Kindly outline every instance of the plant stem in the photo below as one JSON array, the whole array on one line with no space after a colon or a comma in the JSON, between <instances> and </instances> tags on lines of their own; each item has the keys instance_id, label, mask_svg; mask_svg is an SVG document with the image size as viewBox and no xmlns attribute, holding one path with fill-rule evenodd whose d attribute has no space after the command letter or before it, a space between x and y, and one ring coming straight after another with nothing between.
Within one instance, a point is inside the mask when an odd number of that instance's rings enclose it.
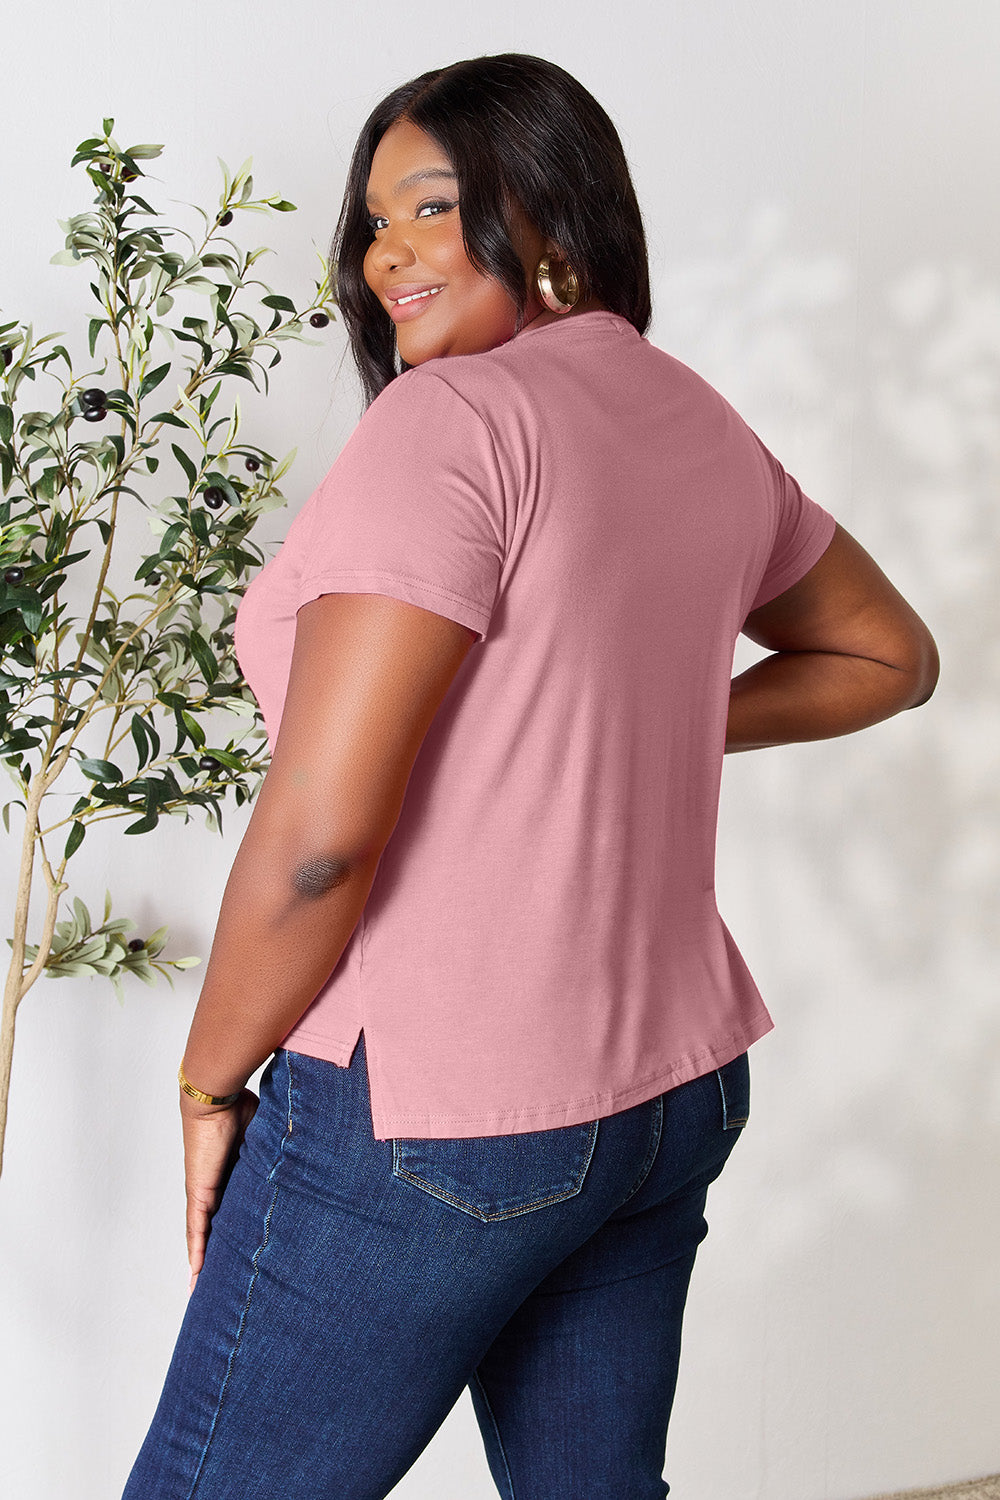
<instances>
[{"instance_id":1,"label":"plant stem","mask_svg":"<svg viewBox=\"0 0 1000 1500\"><path fill-rule=\"evenodd\" d=\"M48 777L38 772L28 788L14 924L13 949L5 985L0 1035L0 1174L2 1167L17 1008L44 966L51 949L59 898L66 885L51 877L51 869L46 870L49 887L44 923L36 957L26 974L24 968L27 927L34 859L34 848L40 805L48 784Z\"/></svg>"}]
</instances>

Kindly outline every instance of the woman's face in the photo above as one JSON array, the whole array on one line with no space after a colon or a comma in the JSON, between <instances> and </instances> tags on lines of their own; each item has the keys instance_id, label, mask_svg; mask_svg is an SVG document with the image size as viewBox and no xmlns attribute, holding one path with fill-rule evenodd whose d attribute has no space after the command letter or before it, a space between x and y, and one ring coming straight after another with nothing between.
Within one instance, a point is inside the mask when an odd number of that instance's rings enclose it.
<instances>
[{"instance_id":1,"label":"woman's face","mask_svg":"<svg viewBox=\"0 0 1000 1500\"><path fill-rule=\"evenodd\" d=\"M399 356L410 366L436 357L486 351L508 340L515 333L516 307L505 287L473 266L464 249L454 167L440 146L425 132L408 121L398 121L384 133L375 151L369 176L367 200L374 237L364 259L364 277L395 324ZM526 287L531 288L539 258L554 247L518 213L512 239L524 265ZM524 322L553 318L531 289Z\"/></svg>"}]
</instances>

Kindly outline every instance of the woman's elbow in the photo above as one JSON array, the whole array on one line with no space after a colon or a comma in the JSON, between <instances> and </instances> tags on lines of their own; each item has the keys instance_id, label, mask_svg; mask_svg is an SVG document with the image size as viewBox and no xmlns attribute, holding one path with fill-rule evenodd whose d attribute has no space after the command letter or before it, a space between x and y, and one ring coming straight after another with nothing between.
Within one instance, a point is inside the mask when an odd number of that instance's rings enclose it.
<instances>
[{"instance_id":1,"label":"woman's elbow","mask_svg":"<svg viewBox=\"0 0 1000 1500\"><path fill-rule=\"evenodd\" d=\"M925 628L921 656L921 674L918 697L910 704L910 708L917 708L927 701L937 686L937 682L942 674L942 660L937 649L937 643L931 631Z\"/></svg>"},{"instance_id":2,"label":"woman's elbow","mask_svg":"<svg viewBox=\"0 0 1000 1500\"><path fill-rule=\"evenodd\" d=\"M926 703L934 693L940 674L940 657L934 637L922 621L918 621L919 628L915 628L912 632L909 674L912 679L912 691L909 701L903 706L908 709L919 707Z\"/></svg>"}]
</instances>

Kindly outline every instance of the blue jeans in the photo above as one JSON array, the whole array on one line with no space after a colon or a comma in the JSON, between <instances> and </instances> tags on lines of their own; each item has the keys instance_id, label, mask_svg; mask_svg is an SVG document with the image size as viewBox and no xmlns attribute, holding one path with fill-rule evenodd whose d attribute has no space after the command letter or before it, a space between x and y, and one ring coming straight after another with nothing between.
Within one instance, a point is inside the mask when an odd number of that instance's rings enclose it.
<instances>
[{"instance_id":1,"label":"blue jeans","mask_svg":"<svg viewBox=\"0 0 1000 1500\"><path fill-rule=\"evenodd\" d=\"M348 1068L280 1050L264 1073L258 1110L212 1226L205 1265L189 1303L159 1406L124 1495L132 1500L381 1500L408 1471L468 1384L494 1479L503 1500L663 1500L668 1488L661 1476L678 1360L683 1309L697 1247L708 1231L703 1215L707 1187L721 1171L749 1113L749 1072L746 1056L642 1104L589 1123L526 1134L466 1139L378 1141L373 1137L363 1035Z\"/></svg>"}]
</instances>

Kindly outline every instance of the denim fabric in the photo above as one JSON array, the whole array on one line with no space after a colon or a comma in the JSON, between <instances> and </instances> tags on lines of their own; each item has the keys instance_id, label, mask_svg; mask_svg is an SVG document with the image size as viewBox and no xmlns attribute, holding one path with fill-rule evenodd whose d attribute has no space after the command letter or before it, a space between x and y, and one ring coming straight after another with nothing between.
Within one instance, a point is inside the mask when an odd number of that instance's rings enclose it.
<instances>
[{"instance_id":1,"label":"denim fabric","mask_svg":"<svg viewBox=\"0 0 1000 1500\"><path fill-rule=\"evenodd\" d=\"M381 1500L410 1468L468 1384L497 1490L505 1500L664 1500L668 1487L661 1477L686 1294L697 1247L707 1231L703 1213L707 1187L719 1174L750 1112L747 1056L638 1106L587 1124L525 1134L455 1140L376 1140L373 1136L363 1036L348 1069L281 1050L266 1070L258 1109L213 1224L206 1261L186 1313L158 1409L124 1494L133 1500Z\"/></svg>"}]
</instances>

